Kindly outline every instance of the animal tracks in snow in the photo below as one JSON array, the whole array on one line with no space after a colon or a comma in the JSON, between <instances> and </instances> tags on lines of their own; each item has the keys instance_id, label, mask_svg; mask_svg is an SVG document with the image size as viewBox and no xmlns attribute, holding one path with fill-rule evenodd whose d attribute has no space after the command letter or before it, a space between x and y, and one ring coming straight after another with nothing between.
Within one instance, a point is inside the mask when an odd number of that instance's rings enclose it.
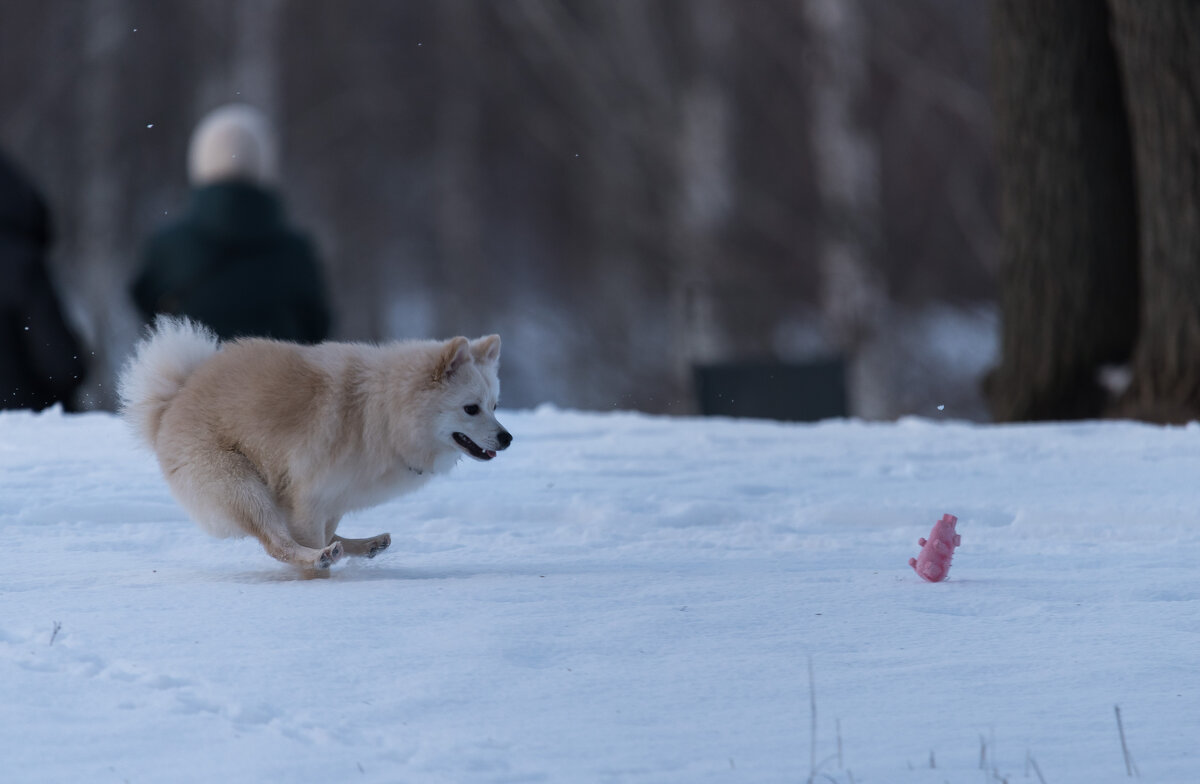
<instances>
[{"instance_id":1,"label":"animal tracks in snow","mask_svg":"<svg viewBox=\"0 0 1200 784\"><path fill-rule=\"evenodd\" d=\"M209 715L227 720L241 730L268 728L295 740L308 741L328 738L328 733L314 725L285 720L282 710L266 704L243 705L221 693L221 689L211 684L167 673L147 671L136 663L118 659L110 660L84 649L82 642L71 635L65 628L55 634L52 626L16 632L0 627L0 668L10 666L34 673L106 681L120 685L122 696L116 707L122 710L163 710L178 714Z\"/></svg>"}]
</instances>

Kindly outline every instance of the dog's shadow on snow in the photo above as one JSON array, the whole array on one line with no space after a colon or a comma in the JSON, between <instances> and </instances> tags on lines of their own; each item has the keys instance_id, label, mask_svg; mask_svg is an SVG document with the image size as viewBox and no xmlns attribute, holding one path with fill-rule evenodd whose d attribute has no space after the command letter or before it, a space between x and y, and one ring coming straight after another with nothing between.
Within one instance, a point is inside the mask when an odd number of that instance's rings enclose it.
<instances>
[{"instance_id":1,"label":"dog's shadow on snow","mask_svg":"<svg viewBox=\"0 0 1200 784\"><path fill-rule=\"evenodd\" d=\"M413 581L467 579L485 575L528 576L529 570L521 568L488 567L467 564L437 568L350 563L330 576L333 581L352 582L381 581Z\"/></svg>"},{"instance_id":2,"label":"dog's shadow on snow","mask_svg":"<svg viewBox=\"0 0 1200 784\"><path fill-rule=\"evenodd\" d=\"M544 578L562 570L562 566L550 567L527 566L521 567L504 567L493 565L474 565L468 564L438 568L391 566L351 562L346 565L323 571L302 571L286 567L274 568L228 575L224 578L239 583L282 583L325 582L332 583L398 581L422 581L468 579L486 576Z\"/></svg>"}]
</instances>

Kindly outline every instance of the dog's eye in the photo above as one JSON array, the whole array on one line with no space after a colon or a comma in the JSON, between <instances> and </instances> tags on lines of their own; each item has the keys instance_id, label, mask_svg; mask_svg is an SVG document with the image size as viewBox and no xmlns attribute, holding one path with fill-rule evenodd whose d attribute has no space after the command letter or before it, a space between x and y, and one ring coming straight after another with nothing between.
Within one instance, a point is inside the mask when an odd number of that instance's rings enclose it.
<instances>
[{"instance_id":1,"label":"dog's eye","mask_svg":"<svg viewBox=\"0 0 1200 784\"><path fill-rule=\"evenodd\" d=\"M474 404L470 404L463 407L466 414L473 416L477 415L480 411L480 407Z\"/></svg>"}]
</instances>

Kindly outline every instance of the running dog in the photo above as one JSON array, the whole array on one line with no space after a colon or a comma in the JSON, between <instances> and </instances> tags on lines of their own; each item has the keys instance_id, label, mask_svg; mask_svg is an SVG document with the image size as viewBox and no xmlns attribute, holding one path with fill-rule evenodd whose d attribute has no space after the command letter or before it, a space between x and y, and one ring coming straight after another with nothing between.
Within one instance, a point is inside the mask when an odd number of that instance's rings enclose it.
<instances>
[{"instance_id":1,"label":"running dog","mask_svg":"<svg viewBox=\"0 0 1200 784\"><path fill-rule=\"evenodd\" d=\"M344 556L373 557L390 545L390 533L363 539L346 539L335 534L342 516L413 490L454 466L462 455L487 462L511 444L512 436L497 420L499 335L438 341L407 341L376 345L330 342L309 346L264 339L239 339L222 345L210 330L189 320L160 316L122 371L118 383L122 415L139 438L153 450L174 497L203 529L216 536L255 536L272 557L305 570L326 570Z\"/></svg>"}]
</instances>

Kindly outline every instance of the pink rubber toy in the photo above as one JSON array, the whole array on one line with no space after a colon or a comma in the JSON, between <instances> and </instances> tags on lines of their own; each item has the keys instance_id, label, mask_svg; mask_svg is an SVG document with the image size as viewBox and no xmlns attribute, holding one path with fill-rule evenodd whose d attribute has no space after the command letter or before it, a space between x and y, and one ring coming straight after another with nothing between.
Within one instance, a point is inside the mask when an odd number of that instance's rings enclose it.
<instances>
[{"instance_id":1,"label":"pink rubber toy","mask_svg":"<svg viewBox=\"0 0 1200 784\"><path fill-rule=\"evenodd\" d=\"M961 544L961 536L955 532L957 517L946 513L940 520L935 523L928 540L921 537L918 542L922 549L917 558L909 558L909 563L920 577L927 581L934 582L946 580L955 548Z\"/></svg>"}]
</instances>

